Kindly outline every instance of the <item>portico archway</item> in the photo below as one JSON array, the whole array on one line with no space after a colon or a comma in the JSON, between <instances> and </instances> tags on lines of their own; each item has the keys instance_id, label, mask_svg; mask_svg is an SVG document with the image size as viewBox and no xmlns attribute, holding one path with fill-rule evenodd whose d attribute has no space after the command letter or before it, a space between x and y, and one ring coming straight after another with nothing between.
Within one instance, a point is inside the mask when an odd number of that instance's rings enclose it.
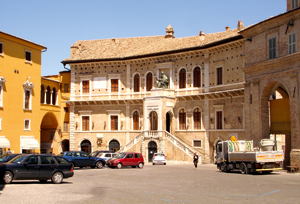
<instances>
[{"instance_id":1,"label":"portico archway","mask_svg":"<svg viewBox=\"0 0 300 204\"><path fill-rule=\"evenodd\" d=\"M148 144L148 162L152 162L154 153L157 153L157 146L156 142L152 141L151 140Z\"/></svg>"},{"instance_id":2,"label":"portico archway","mask_svg":"<svg viewBox=\"0 0 300 204\"><path fill-rule=\"evenodd\" d=\"M89 154L91 153L91 144L89 140L84 140L82 141L80 147L81 145L81 151L83 151Z\"/></svg>"},{"instance_id":3,"label":"portico archway","mask_svg":"<svg viewBox=\"0 0 300 204\"><path fill-rule=\"evenodd\" d=\"M263 138L270 138L276 141L278 145L282 145L278 148L283 149L285 158L284 159L284 166L290 166L291 137L291 125L290 110L290 106L289 93L287 88L283 84L276 82L270 82L265 88L262 95L261 106L262 131Z\"/></svg>"}]
</instances>

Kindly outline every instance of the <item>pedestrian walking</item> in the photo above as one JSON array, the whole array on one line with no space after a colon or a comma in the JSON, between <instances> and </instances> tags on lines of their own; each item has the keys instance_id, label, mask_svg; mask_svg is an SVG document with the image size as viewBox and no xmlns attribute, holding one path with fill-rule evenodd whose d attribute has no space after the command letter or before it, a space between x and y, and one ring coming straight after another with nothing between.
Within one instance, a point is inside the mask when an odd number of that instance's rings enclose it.
<instances>
[{"instance_id":1,"label":"pedestrian walking","mask_svg":"<svg viewBox=\"0 0 300 204\"><path fill-rule=\"evenodd\" d=\"M197 168L198 160L198 156L195 152L193 158L193 162L194 164L196 170Z\"/></svg>"},{"instance_id":2,"label":"pedestrian walking","mask_svg":"<svg viewBox=\"0 0 300 204\"><path fill-rule=\"evenodd\" d=\"M12 153L9 147L8 150L6 153L7 154L11 154Z\"/></svg>"}]
</instances>

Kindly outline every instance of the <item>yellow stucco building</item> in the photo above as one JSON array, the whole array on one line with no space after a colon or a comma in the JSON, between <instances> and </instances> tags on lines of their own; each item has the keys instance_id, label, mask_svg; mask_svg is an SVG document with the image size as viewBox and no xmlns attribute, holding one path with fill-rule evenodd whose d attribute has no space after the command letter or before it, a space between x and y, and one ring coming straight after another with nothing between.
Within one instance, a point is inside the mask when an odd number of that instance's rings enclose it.
<instances>
[{"instance_id":1,"label":"yellow stucco building","mask_svg":"<svg viewBox=\"0 0 300 204\"><path fill-rule=\"evenodd\" d=\"M21 152L40 152L40 127L41 123L40 102L41 72L41 53L46 50L46 47L12 35L4 32L0 31L0 113L0 148L1 154L6 152L9 147L11 151L16 153Z\"/></svg>"}]
</instances>

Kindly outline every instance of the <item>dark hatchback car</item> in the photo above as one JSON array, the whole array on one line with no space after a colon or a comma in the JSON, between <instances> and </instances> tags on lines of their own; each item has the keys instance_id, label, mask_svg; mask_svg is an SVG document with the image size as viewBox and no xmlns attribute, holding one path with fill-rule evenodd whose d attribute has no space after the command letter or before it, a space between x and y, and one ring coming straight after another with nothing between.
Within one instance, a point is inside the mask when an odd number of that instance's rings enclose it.
<instances>
[{"instance_id":1,"label":"dark hatchback car","mask_svg":"<svg viewBox=\"0 0 300 204\"><path fill-rule=\"evenodd\" d=\"M20 154L8 154L0 156L0 163L5 163L11 160L17 156L22 155Z\"/></svg>"},{"instance_id":2,"label":"dark hatchback car","mask_svg":"<svg viewBox=\"0 0 300 204\"><path fill-rule=\"evenodd\" d=\"M61 154L64 158L66 158L72 163L74 167L84 167L91 166L89 167L94 168L96 167L100 169L104 167L105 163L106 163L104 159L96 157L94 157L90 155L85 152L81 151L66 151L65 153Z\"/></svg>"},{"instance_id":3,"label":"dark hatchback car","mask_svg":"<svg viewBox=\"0 0 300 204\"><path fill-rule=\"evenodd\" d=\"M51 179L53 183L61 183L64 178L68 178L74 176L73 168L72 164L68 160L64 158L59 156L46 155L28 154L30 155L20 155L16 157L9 162L0 164L0 175L3 179L3 182L7 184L11 183L14 180L38 180L41 182L47 182L47 180Z\"/></svg>"}]
</instances>

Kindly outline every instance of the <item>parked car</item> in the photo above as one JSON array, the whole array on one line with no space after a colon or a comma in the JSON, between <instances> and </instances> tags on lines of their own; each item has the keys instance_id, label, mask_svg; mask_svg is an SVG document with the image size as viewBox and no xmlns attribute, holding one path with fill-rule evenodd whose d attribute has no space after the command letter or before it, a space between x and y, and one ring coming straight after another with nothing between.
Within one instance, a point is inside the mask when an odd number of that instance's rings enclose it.
<instances>
[{"instance_id":1,"label":"parked car","mask_svg":"<svg viewBox=\"0 0 300 204\"><path fill-rule=\"evenodd\" d=\"M117 154L118 153L99 153L97 156L97 157L102 158L106 161L106 163L111 159L115 157Z\"/></svg>"},{"instance_id":2,"label":"parked car","mask_svg":"<svg viewBox=\"0 0 300 204\"><path fill-rule=\"evenodd\" d=\"M90 154L90 155L94 157L97 157L99 154L104 153L116 153L112 150L98 150L93 152Z\"/></svg>"},{"instance_id":3,"label":"parked car","mask_svg":"<svg viewBox=\"0 0 300 204\"><path fill-rule=\"evenodd\" d=\"M154 153L153 158L152 162L153 160L153 165L158 164L162 164L166 165L166 158L164 154L162 153Z\"/></svg>"},{"instance_id":4,"label":"parked car","mask_svg":"<svg viewBox=\"0 0 300 204\"><path fill-rule=\"evenodd\" d=\"M112 159L108 161L107 165L112 168L116 167L119 169L123 167L124 166L130 166L134 168L137 166L140 168L143 168L144 164L144 160L142 155L141 153L129 152L123 152L117 155Z\"/></svg>"},{"instance_id":5,"label":"parked car","mask_svg":"<svg viewBox=\"0 0 300 204\"><path fill-rule=\"evenodd\" d=\"M11 160L17 156L22 155L20 153L18 154L9 154L1 155L0 158L0 163L5 163Z\"/></svg>"},{"instance_id":6,"label":"parked car","mask_svg":"<svg viewBox=\"0 0 300 204\"><path fill-rule=\"evenodd\" d=\"M96 168L102 169L105 164L106 163L104 159L96 157L94 157L85 152L81 151L65 151L67 152L63 153L63 157L68 159L73 165L75 167L79 167L81 168L89 166L92 168L98 167Z\"/></svg>"},{"instance_id":7,"label":"parked car","mask_svg":"<svg viewBox=\"0 0 300 204\"><path fill-rule=\"evenodd\" d=\"M3 182L7 184L11 183L14 180L38 180L41 182L47 182L47 180L51 179L53 183L57 184L62 182L64 178L68 178L74 176L73 168L72 164L66 159L60 156L46 155L28 154L30 155L20 155L14 158L8 162L0 164L0 178L3 178Z\"/></svg>"}]
</instances>

